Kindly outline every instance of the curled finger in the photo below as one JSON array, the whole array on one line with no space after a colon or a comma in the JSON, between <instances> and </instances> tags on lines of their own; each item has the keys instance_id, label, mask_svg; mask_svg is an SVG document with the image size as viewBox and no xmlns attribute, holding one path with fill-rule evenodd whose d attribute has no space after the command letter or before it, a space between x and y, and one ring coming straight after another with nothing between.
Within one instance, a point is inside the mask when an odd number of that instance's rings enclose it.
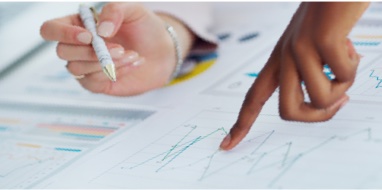
<instances>
[{"instance_id":1,"label":"curled finger","mask_svg":"<svg viewBox=\"0 0 382 190\"><path fill-rule=\"evenodd\" d=\"M301 85L301 78L297 69L295 61L291 52L290 51L283 54L280 75L280 91L279 98L280 96L279 104L280 116L285 120L295 121L310 122L314 122L325 121L333 117L338 110L348 101L348 96L343 95L333 104L327 108L316 108L312 103L308 103L304 101L304 94Z\"/></svg>"},{"instance_id":2,"label":"curled finger","mask_svg":"<svg viewBox=\"0 0 382 190\"><path fill-rule=\"evenodd\" d=\"M69 61L97 61L98 59L95 52L93 47L90 45L81 45L83 46L68 44L62 43L58 43L56 50L57 54L61 59ZM121 45L117 44L115 44L107 43L107 47L109 51L112 58L116 59L121 58L124 54L124 49Z\"/></svg>"},{"instance_id":3,"label":"curled finger","mask_svg":"<svg viewBox=\"0 0 382 190\"><path fill-rule=\"evenodd\" d=\"M52 41L56 41L68 44L78 44L76 45L90 44L92 39L91 33L84 28L80 26L81 21L78 14L65 17L44 22L40 29L40 35L46 40Z\"/></svg>"},{"instance_id":4,"label":"curled finger","mask_svg":"<svg viewBox=\"0 0 382 190\"><path fill-rule=\"evenodd\" d=\"M77 75L88 74L97 72L102 71L102 67L99 62L98 60L94 61L69 61L67 65L67 68L72 74ZM127 50L129 51L125 51L123 56L119 59L114 60L115 66L117 70L118 68L126 65L137 66L143 63L139 60L139 56L136 52Z\"/></svg>"},{"instance_id":5,"label":"curled finger","mask_svg":"<svg viewBox=\"0 0 382 190\"><path fill-rule=\"evenodd\" d=\"M323 67L324 61L314 50L315 49L305 48L304 54L299 51L295 52L292 56L293 56L295 65L297 65L297 70L305 84L310 100L313 106L317 108L328 108L336 102L340 100L340 98L344 96L346 92L354 82L354 75L351 80L342 81L338 79L331 80L327 77L323 71ZM351 60L353 65L355 65L359 63L358 55L354 55L357 56Z\"/></svg>"}]
</instances>

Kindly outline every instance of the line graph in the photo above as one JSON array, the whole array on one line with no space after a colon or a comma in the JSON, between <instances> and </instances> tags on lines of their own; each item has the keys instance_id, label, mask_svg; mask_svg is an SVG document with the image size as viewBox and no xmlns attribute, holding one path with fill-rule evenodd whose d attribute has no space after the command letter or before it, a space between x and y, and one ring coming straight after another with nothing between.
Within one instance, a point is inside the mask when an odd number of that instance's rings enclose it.
<instances>
[{"instance_id":1,"label":"line graph","mask_svg":"<svg viewBox=\"0 0 382 190\"><path fill-rule=\"evenodd\" d=\"M93 106L83 106L51 105L46 104L36 105L32 103L24 103L0 102L0 186L4 188L29 188L63 168L109 138L117 133L127 129L142 121L155 112L155 111L124 108L101 109Z\"/></svg>"},{"instance_id":2,"label":"line graph","mask_svg":"<svg viewBox=\"0 0 382 190\"><path fill-rule=\"evenodd\" d=\"M8 140L0 144L0 160L2 164L0 164L0 183L2 187L9 187L20 188L27 184L33 183L33 180L35 180L54 171L58 167L73 159L80 154L81 151L87 149L75 149L67 147L65 148L61 147L61 148L40 144L20 143L20 141Z\"/></svg>"},{"instance_id":3,"label":"line graph","mask_svg":"<svg viewBox=\"0 0 382 190\"><path fill-rule=\"evenodd\" d=\"M130 155L126 159L92 181L106 186L111 178L114 187L132 187L139 184L147 184L139 187L150 187L152 180L161 180L162 188L171 187L171 182L182 181L193 187L205 186L203 187L226 188L234 187L247 188L305 188L342 187L354 187L367 176L374 164L381 165L378 158L381 154L382 138L379 120L375 120L374 116L352 118L351 122L345 118L351 116L346 114L328 123L307 124L286 122L279 119L277 115L261 115L256 123L255 128L234 151L230 152L221 151L217 148L223 137L227 134L227 130L233 123L237 115L232 113L213 111L202 111L191 119L170 131L165 135L151 142L144 148ZM351 168L342 168L346 165L364 162L372 162L356 172ZM360 181L349 182L347 178L342 178L340 173L347 177L352 176ZM305 178L308 174L314 177L308 179L306 183L299 180ZM126 179L140 179L135 183L131 180L126 184ZM312 183L313 178L325 179ZM327 171L322 171L323 166ZM347 159L343 161L345 155Z\"/></svg>"},{"instance_id":4,"label":"line graph","mask_svg":"<svg viewBox=\"0 0 382 190\"><path fill-rule=\"evenodd\" d=\"M356 78L354 85L349 89L349 94L367 97L373 97L373 96L377 98L382 95L382 68L376 67L375 66L379 65L377 61L376 64L368 67L362 72L357 75Z\"/></svg>"},{"instance_id":5,"label":"line graph","mask_svg":"<svg viewBox=\"0 0 382 190\"><path fill-rule=\"evenodd\" d=\"M369 16L362 17L352 30L349 36L353 43L357 52L362 55L360 63L358 67L356 76L355 81L351 88L348 90L348 94L354 99L361 100L367 100L380 101L379 98L382 95L380 85L380 76L381 51L382 46L381 45L382 39L380 27L382 26L382 18L371 16L375 13L369 12L374 9L380 9L379 4L378 6L372 5L368 11Z\"/></svg>"},{"instance_id":6,"label":"line graph","mask_svg":"<svg viewBox=\"0 0 382 190\"><path fill-rule=\"evenodd\" d=\"M375 88L379 88L381 87L382 79L382 69L372 69L370 73L369 77L376 80L377 81L377 85L376 83Z\"/></svg>"}]
</instances>

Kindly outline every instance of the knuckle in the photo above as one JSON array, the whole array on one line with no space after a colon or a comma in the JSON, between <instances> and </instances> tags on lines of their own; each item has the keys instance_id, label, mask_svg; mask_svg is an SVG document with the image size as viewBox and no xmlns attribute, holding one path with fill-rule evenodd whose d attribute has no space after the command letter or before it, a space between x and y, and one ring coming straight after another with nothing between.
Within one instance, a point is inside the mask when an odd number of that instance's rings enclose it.
<instances>
[{"instance_id":1,"label":"knuckle","mask_svg":"<svg viewBox=\"0 0 382 190\"><path fill-rule=\"evenodd\" d=\"M142 5L144 4L138 3L134 3L132 4L134 7L134 9L139 11L140 12L143 10L145 10L145 6Z\"/></svg>"},{"instance_id":2,"label":"knuckle","mask_svg":"<svg viewBox=\"0 0 382 190\"><path fill-rule=\"evenodd\" d=\"M329 50L329 51L333 49L335 47L332 45L338 41L337 39L333 39L333 36L331 35L317 35L319 36L315 38L315 44L318 44L319 48L320 46L322 50Z\"/></svg>"},{"instance_id":3,"label":"knuckle","mask_svg":"<svg viewBox=\"0 0 382 190\"><path fill-rule=\"evenodd\" d=\"M280 105L279 108L279 112L281 119L288 121L297 121L298 115L299 114L295 112L297 111L291 106L286 106Z\"/></svg>"},{"instance_id":4,"label":"knuckle","mask_svg":"<svg viewBox=\"0 0 382 190\"><path fill-rule=\"evenodd\" d=\"M285 120L286 121L295 121L295 115L289 112L280 110L280 115L281 119Z\"/></svg>"},{"instance_id":5,"label":"knuckle","mask_svg":"<svg viewBox=\"0 0 382 190\"><path fill-rule=\"evenodd\" d=\"M79 68L79 64L78 64L74 62L68 62L67 66L66 66L69 72L73 74L74 75L80 75L85 73L80 73L79 70L80 70Z\"/></svg>"},{"instance_id":6,"label":"knuckle","mask_svg":"<svg viewBox=\"0 0 382 190\"><path fill-rule=\"evenodd\" d=\"M336 77L339 81L343 82L347 82L352 81L355 79L355 73L356 75L355 69L354 69L350 67L343 67L341 72L336 75Z\"/></svg>"},{"instance_id":7,"label":"knuckle","mask_svg":"<svg viewBox=\"0 0 382 190\"><path fill-rule=\"evenodd\" d=\"M110 3L106 5L105 4L104 9L105 9L109 11L110 11L114 12L119 10L120 8L119 9L120 5L117 3Z\"/></svg>"},{"instance_id":8,"label":"knuckle","mask_svg":"<svg viewBox=\"0 0 382 190\"><path fill-rule=\"evenodd\" d=\"M307 46L306 45L305 41L303 39L299 38L298 38L294 40L293 40L291 44L291 46L293 50L295 53L300 55L305 54Z\"/></svg>"},{"instance_id":9,"label":"knuckle","mask_svg":"<svg viewBox=\"0 0 382 190\"><path fill-rule=\"evenodd\" d=\"M85 58L87 59L94 60L98 60L97 56L93 48L90 47L86 47L84 56L83 58L87 57Z\"/></svg>"}]
</instances>

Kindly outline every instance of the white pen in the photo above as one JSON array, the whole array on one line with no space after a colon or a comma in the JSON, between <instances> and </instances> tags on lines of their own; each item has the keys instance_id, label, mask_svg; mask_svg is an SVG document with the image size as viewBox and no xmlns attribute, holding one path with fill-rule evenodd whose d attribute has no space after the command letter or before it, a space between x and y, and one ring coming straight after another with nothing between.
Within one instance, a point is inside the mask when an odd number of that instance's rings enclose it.
<instances>
[{"instance_id":1,"label":"white pen","mask_svg":"<svg viewBox=\"0 0 382 190\"><path fill-rule=\"evenodd\" d=\"M96 19L94 16L90 6L83 4L81 4L79 9L79 13L82 21L86 29L90 31L92 35L92 45L99 61L105 74L109 77L108 78L114 82L116 81L116 77L115 66L112 59L110 54L103 39L97 34L96 27Z\"/></svg>"}]
</instances>

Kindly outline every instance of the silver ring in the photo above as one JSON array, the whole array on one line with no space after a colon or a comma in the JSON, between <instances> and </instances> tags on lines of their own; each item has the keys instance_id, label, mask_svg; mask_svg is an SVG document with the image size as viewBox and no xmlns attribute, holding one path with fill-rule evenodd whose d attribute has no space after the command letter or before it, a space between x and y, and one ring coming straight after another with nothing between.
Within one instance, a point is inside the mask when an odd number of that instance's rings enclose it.
<instances>
[{"instance_id":1,"label":"silver ring","mask_svg":"<svg viewBox=\"0 0 382 190\"><path fill-rule=\"evenodd\" d=\"M85 75L73 75L74 78L78 80L85 78Z\"/></svg>"}]
</instances>

